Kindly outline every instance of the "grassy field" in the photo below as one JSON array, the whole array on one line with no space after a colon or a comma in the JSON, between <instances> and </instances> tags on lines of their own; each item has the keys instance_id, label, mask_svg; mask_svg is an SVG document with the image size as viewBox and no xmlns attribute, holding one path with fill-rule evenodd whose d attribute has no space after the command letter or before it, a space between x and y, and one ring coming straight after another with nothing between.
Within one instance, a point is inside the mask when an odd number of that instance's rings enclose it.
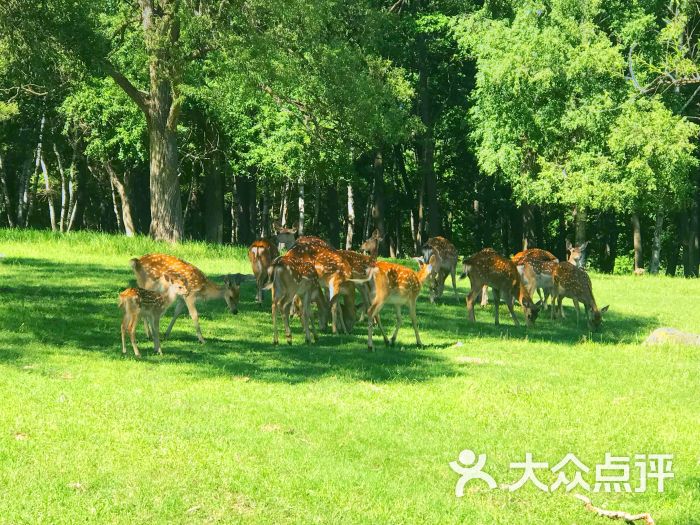
<instances>
[{"instance_id":1,"label":"grassy field","mask_svg":"<svg viewBox=\"0 0 700 525\"><path fill-rule=\"evenodd\" d=\"M366 326L361 322L352 336L321 335L318 345L306 346L297 320L294 325L294 345L273 347L269 307L254 304L254 283L244 284L239 316L230 316L222 302L200 306L205 345L198 344L190 319L183 317L163 345L164 357L153 356L140 326L138 335L145 358L121 357L117 292L133 282L128 259L152 251L171 252L192 262L211 275L249 271L244 249L193 244L166 246L147 240L84 233L60 237L44 233L0 231L0 439L0 523L145 523L395 523L606 524L561 489L549 495L530 484L514 492L470 482L462 499L453 494L458 477L448 466L466 448L489 455L485 469L499 484L514 483L522 473L509 467L529 453L553 466L570 451L593 470L607 452L622 455L674 453L674 477L659 494L654 483L645 493L588 493L596 505L652 514L658 524L700 524L700 350L694 347L642 347L639 342L657 325L700 331L700 280L592 275L598 305L611 304L602 332L591 336L570 314L563 324L540 318L533 329L514 328L504 308L501 328L493 326L492 309L477 310L477 324L468 324L463 300L467 282L460 282L460 303L448 293L441 304L429 305L425 290L419 302L419 321L425 348L417 350L407 315L396 347L366 352ZM557 475L538 470L538 478L550 485ZM393 312L385 311L385 324L393 328Z\"/></svg>"}]
</instances>

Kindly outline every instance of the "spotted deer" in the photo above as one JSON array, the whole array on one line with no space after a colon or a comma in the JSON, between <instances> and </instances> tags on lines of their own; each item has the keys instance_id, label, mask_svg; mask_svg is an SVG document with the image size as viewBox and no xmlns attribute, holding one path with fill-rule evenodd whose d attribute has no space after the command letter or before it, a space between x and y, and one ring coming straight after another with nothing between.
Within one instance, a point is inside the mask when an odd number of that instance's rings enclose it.
<instances>
[{"instance_id":1,"label":"spotted deer","mask_svg":"<svg viewBox=\"0 0 700 525\"><path fill-rule=\"evenodd\" d=\"M380 234L379 230L375 229L371 237L367 239L361 244L360 248L360 252L366 253L368 255L375 258L377 257L380 245L384 238Z\"/></svg>"},{"instance_id":2,"label":"spotted deer","mask_svg":"<svg viewBox=\"0 0 700 525\"><path fill-rule=\"evenodd\" d=\"M566 243L566 248L568 255L568 262L579 268L584 268L586 260L586 251L590 241L587 241L582 244L578 246L573 246L567 238Z\"/></svg>"},{"instance_id":3,"label":"spotted deer","mask_svg":"<svg viewBox=\"0 0 700 525\"><path fill-rule=\"evenodd\" d=\"M126 355L126 347L125 336L128 331L135 357L140 358L141 354L136 343L135 332L139 319L143 318L147 336L149 335L153 338L154 350L157 354L162 355L160 343L160 319L163 314L180 294L186 293L186 284L180 279L164 275L162 281L165 291L161 292L150 291L142 288L134 287L126 289L119 294L118 306L123 312L121 328L122 353Z\"/></svg>"},{"instance_id":4,"label":"spotted deer","mask_svg":"<svg viewBox=\"0 0 700 525\"><path fill-rule=\"evenodd\" d=\"M577 326L579 321L579 302L583 303L589 327L594 330L598 330L602 323L602 314L608 310L609 306L598 309L592 290L592 283L586 271L568 262L557 263L552 276L553 280L552 318L558 315L563 318L563 311L562 302L564 297L568 297L573 300L577 315Z\"/></svg>"},{"instance_id":5,"label":"spotted deer","mask_svg":"<svg viewBox=\"0 0 700 525\"><path fill-rule=\"evenodd\" d=\"M534 297L535 291L539 296L543 307L546 307L548 299L552 294L553 281L552 276L554 269L558 264L558 261L546 260L533 259L526 260L521 264L517 266L518 271L531 297Z\"/></svg>"},{"instance_id":6,"label":"spotted deer","mask_svg":"<svg viewBox=\"0 0 700 525\"><path fill-rule=\"evenodd\" d=\"M283 249L289 249L293 246L296 240L297 227L289 228L283 227L278 221L274 221L272 226L275 232L274 241L276 243L279 250Z\"/></svg>"},{"instance_id":7,"label":"spotted deer","mask_svg":"<svg viewBox=\"0 0 700 525\"><path fill-rule=\"evenodd\" d=\"M277 258L279 254L277 245L266 239L258 239L251 244L248 251L248 256L257 285L256 302L263 303L263 288L268 279L268 269L271 265L273 260Z\"/></svg>"},{"instance_id":8,"label":"spotted deer","mask_svg":"<svg viewBox=\"0 0 700 525\"><path fill-rule=\"evenodd\" d=\"M276 258L270 268L271 282L265 286L272 290L273 344L279 344L277 323L278 315L281 311L284 322L285 333L288 344L292 345L292 337L289 322L290 312L296 298L301 299L300 318L305 334L305 339L307 343L311 342L310 328L313 335L313 340L317 341L317 335L314 326L310 321L311 298L314 292L318 293L320 285L316 271L312 264L289 255L289 251L285 256Z\"/></svg>"},{"instance_id":9,"label":"spotted deer","mask_svg":"<svg viewBox=\"0 0 700 525\"><path fill-rule=\"evenodd\" d=\"M321 286L329 291L329 304L331 308L332 326L333 333L337 333L340 328L346 333L350 332L344 320L338 301L340 295L345 297L346 308L354 309L354 300L355 294L353 281L365 282L372 277L368 275L364 276L354 275L351 267L347 260L335 250L317 242L297 242L293 248L288 252L290 256L302 261L310 262L316 270Z\"/></svg>"},{"instance_id":10,"label":"spotted deer","mask_svg":"<svg viewBox=\"0 0 700 525\"><path fill-rule=\"evenodd\" d=\"M516 266L512 261L487 248L463 260L463 272L460 278L470 277L471 290L466 300L469 319L475 323L474 306L474 300L486 284L493 289L494 297L494 310L495 324L499 326L499 307L502 294L516 327L520 324L513 309L514 299L518 299L523 309L528 327L533 325L539 312L539 307L533 301L521 278Z\"/></svg>"},{"instance_id":11,"label":"spotted deer","mask_svg":"<svg viewBox=\"0 0 700 525\"><path fill-rule=\"evenodd\" d=\"M558 262L558 258L549 251L537 248L530 248L517 253L510 259L518 266L522 265L526 262L535 261L549 261Z\"/></svg>"},{"instance_id":12,"label":"spotted deer","mask_svg":"<svg viewBox=\"0 0 700 525\"><path fill-rule=\"evenodd\" d=\"M456 287L456 268L458 260L458 255L455 246L449 241L443 237L438 236L429 239L422 247L423 260L425 264L431 264L433 269L430 274L429 280L430 302L434 303L436 298L442 297L445 281L448 275L451 276L453 291L458 301L459 297Z\"/></svg>"},{"instance_id":13,"label":"spotted deer","mask_svg":"<svg viewBox=\"0 0 700 525\"><path fill-rule=\"evenodd\" d=\"M416 302L424 282L430 274L432 268L430 264L422 264L418 272L406 267L393 263L378 261L375 267L374 278L375 294L368 312L368 348L371 352L374 348L372 338L373 324L370 320L379 315L385 304L393 304L396 312L396 326L390 342L382 331L385 343L394 345L402 322L401 307L407 305L414 330L417 346L422 346L418 329L416 313Z\"/></svg>"},{"instance_id":14,"label":"spotted deer","mask_svg":"<svg viewBox=\"0 0 700 525\"><path fill-rule=\"evenodd\" d=\"M240 295L240 283L244 276L237 274L225 276L223 286L217 284L207 278L202 271L193 265L171 255L155 253L130 260L139 287L149 290L160 290L162 276L179 277L186 282L186 292L179 294L182 300L177 302L173 317L165 333L165 337L168 337L177 319L186 307L193 321L198 339L201 343L205 343L200 329L198 312L196 308L196 302L200 300L211 300L223 298L232 314L237 314Z\"/></svg>"}]
</instances>

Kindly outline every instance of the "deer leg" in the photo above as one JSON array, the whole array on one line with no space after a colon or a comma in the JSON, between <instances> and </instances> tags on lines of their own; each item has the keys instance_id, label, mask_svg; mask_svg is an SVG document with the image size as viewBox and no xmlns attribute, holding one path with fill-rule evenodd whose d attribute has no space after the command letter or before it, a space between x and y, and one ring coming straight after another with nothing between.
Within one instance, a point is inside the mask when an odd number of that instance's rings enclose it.
<instances>
[{"instance_id":1,"label":"deer leg","mask_svg":"<svg viewBox=\"0 0 700 525\"><path fill-rule=\"evenodd\" d=\"M474 301L479 292L477 289L472 286L472 288L466 299L466 303L467 307L468 317L470 321L475 322L474 305Z\"/></svg>"},{"instance_id":2,"label":"deer leg","mask_svg":"<svg viewBox=\"0 0 700 525\"><path fill-rule=\"evenodd\" d=\"M145 334L148 339L153 339L151 327L146 318L144 318L143 321Z\"/></svg>"},{"instance_id":3,"label":"deer leg","mask_svg":"<svg viewBox=\"0 0 700 525\"><path fill-rule=\"evenodd\" d=\"M488 305L488 285L483 285L483 287L481 291L481 296L480 307L484 307Z\"/></svg>"},{"instance_id":4,"label":"deer leg","mask_svg":"<svg viewBox=\"0 0 700 525\"><path fill-rule=\"evenodd\" d=\"M515 325L515 326L519 326L520 324L514 310L514 299L512 295L508 295L505 301L510 313Z\"/></svg>"},{"instance_id":5,"label":"deer leg","mask_svg":"<svg viewBox=\"0 0 700 525\"><path fill-rule=\"evenodd\" d=\"M494 309L495 325L498 326L499 324L499 318L500 296L500 290L499 290L495 288L493 289L494 303Z\"/></svg>"},{"instance_id":6,"label":"deer leg","mask_svg":"<svg viewBox=\"0 0 700 525\"><path fill-rule=\"evenodd\" d=\"M573 303L576 310L576 320L577 328L579 324L580 310L578 301L575 299L573 299Z\"/></svg>"},{"instance_id":7,"label":"deer leg","mask_svg":"<svg viewBox=\"0 0 700 525\"><path fill-rule=\"evenodd\" d=\"M138 322L138 315L131 317L128 328L131 342L134 353L137 358L141 357L138 347L136 343L135 333Z\"/></svg>"},{"instance_id":8,"label":"deer leg","mask_svg":"<svg viewBox=\"0 0 700 525\"><path fill-rule=\"evenodd\" d=\"M368 351L374 351L372 336L373 324L372 320L376 317L378 318L381 310L384 304L373 303L368 310ZM387 340L382 327L382 332L385 339L385 344Z\"/></svg>"},{"instance_id":9,"label":"deer leg","mask_svg":"<svg viewBox=\"0 0 700 525\"><path fill-rule=\"evenodd\" d=\"M154 343L154 350L158 355L162 355L162 352L160 344L159 331L160 315L151 319L150 320L152 330L152 334Z\"/></svg>"},{"instance_id":10,"label":"deer leg","mask_svg":"<svg viewBox=\"0 0 700 525\"><path fill-rule=\"evenodd\" d=\"M459 303L459 295L457 291L456 284L456 265L451 268L451 275L452 287L456 298Z\"/></svg>"},{"instance_id":11,"label":"deer leg","mask_svg":"<svg viewBox=\"0 0 700 525\"><path fill-rule=\"evenodd\" d=\"M563 306L563 296L558 296L557 303L557 308L558 314L561 319L564 319Z\"/></svg>"},{"instance_id":12,"label":"deer leg","mask_svg":"<svg viewBox=\"0 0 700 525\"><path fill-rule=\"evenodd\" d=\"M176 301L175 309L171 320L168 326L164 335L164 338L168 338L175 323L178 317L181 315L185 308L184 300L185 299L181 298Z\"/></svg>"},{"instance_id":13,"label":"deer leg","mask_svg":"<svg viewBox=\"0 0 700 525\"><path fill-rule=\"evenodd\" d=\"M126 353L126 346L125 337L127 329L128 323L128 316L125 312L121 325L121 332L122 350L122 354L125 355Z\"/></svg>"},{"instance_id":14,"label":"deer leg","mask_svg":"<svg viewBox=\"0 0 700 525\"><path fill-rule=\"evenodd\" d=\"M309 292L304 292L302 299L302 308L301 317L302 323L305 333L305 339L307 344L311 344L311 337L309 324L310 322L310 301ZM316 339L316 334L315 330L312 325L311 329L313 330L314 342Z\"/></svg>"},{"instance_id":15,"label":"deer leg","mask_svg":"<svg viewBox=\"0 0 700 525\"><path fill-rule=\"evenodd\" d=\"M290 325L290 318L291 308L293 301L283 306L283 315L285 332L285 336L288 344L291 345L292 343L292 337Z\"/></svg>"},{"instance_id":16,"label":"deer leg","mask_svg":"<svg viewBox=\"0 0 700 525\"><path fill-rule=\"evenodd\" d=\"M423 345L420 339L417 320L415 298L413 301L409 301L408 308L409 306L409 312L414 330L416 338L416 343L418 347L422 347Z\"/></svg>"},{"instance_id":17,"label":"deer leg","mask_svg":"<svg viewBox=\"0 0 700 525\"><path fill-rule=\"evenodd\" d=\"M401 310L401 306L397 304L395 305L396 317L396 324L395 329L390 342L391 346L394 346L402 321Z\"/></svg>"},{"instance_id":18,"label":"deer leg","mask_svg":"<svg viewBox=\"0 0 700 525\"><path fill-rule=\"evenodd\" d=\"M372 321L368 319L368 322L372 322L376 321L378 327L386 345L388 346L389 344L389 340L381 322L380 314L376 314Z\"/></svg>"},{"instance_id":19,"label":"deer leg","mask_svg":"<svg viewBox=\"0 0 700 525\"><path fill-rule=\"evenodd\" d=\"M185 303L194 324L198 340L203 344L206 342L203 337L201 331L199 321L199 317L198 312L196 308L196 300L194 296L189 296L185 298ZM173 318L173 324L175 319Z\"/></svg>"},{"instance_id":20,"label":"deer leg","mask_svg":"<svg viewBox=\"0 0 700 525\"><path fill-rule=\"evenodd\" d=\"M278 301L273 298L271 312L272 312L273 332L273 344L277 346L279 342L278 337L277 317Z\"/></svg>"}]
</instances>

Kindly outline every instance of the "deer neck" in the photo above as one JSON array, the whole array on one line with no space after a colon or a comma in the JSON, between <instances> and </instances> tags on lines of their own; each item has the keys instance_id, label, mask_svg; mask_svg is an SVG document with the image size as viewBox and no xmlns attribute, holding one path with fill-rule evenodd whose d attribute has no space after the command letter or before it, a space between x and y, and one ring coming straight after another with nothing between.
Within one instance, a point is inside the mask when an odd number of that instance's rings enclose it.
<instances>
[{"instance_id":1,"label":"deer neck","mask_svg":"<svg viewBox=\"0 0 700 525\"><path fill-rule=\"evenodd\" d=\"M224 288L211 281L207 280L206 283L198 295L205 300L218 299L223 297L224 293Z\"/></svg>"},{"instance_id":2,"label":"deer neck","mask_svg":"<svg viewBox=\"0 0 700 525\"><path fill-rule=\"evenodd\" d=\"M418 279L421 285L423 285L423 284L430 274L432 269L430 269L430 265L423 265L419 270L417 274Z\"/></svg>"},{"instance_id":3,"label":"deer neck","mask_svg":"<svg viewBox=\"0 0 700 525\"><path fill-rule=\"evenodd\" d=\"M518 299L521 305L525 304L524 303L523 300L528 300L532 303L532 298L529 293L527 289L522 282L521 280L518 285L519 287Z\"/></svg>"}]
</instances>

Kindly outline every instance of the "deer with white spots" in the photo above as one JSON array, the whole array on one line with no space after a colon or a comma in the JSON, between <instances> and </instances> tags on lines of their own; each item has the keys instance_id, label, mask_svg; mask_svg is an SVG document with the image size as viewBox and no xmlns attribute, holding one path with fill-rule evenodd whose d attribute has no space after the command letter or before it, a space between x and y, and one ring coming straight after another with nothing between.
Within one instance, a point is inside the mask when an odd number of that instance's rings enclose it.
<instances>
[{"instance_id":1,"label":"deer with white spots","mask_svg":"<svg viewBox=\"0 0 700 525\"><path fill-rule=\"evenodd\" d=\"M142 288L127 288L119 294L119 306L123 312L123 317L121 325L122 353L126 354L125 336L128 331L134 353L137 358L141 357L135 338L135 332L139 319L143 318L147 336L152 336L154 344L154 350L157 354L162 355L160 344L160 319L163 314L180 294L186 293L186 284L178 278L173 279L166 275L161 279L166 292L157 292L146 290Z\"/></svg>"},{"instance_id":2,"label":"deer with white spots","mask_svg":"<svg viewBox=\"0 0 700 525\"><path fill-rule=\"evenodd\" d=\"M361 244L360 248L360 252L365 253L371 257L377 258L380 245L384 238L380 234L379 230L375 229L371 237L367 239Z\"/></svg>"},{"instance_id":3,"label":"deer with white spots","mask_svg":"<svg viewBox=\"0 0 700 525\"><path fill-rule=\"evenodd\" d=\"M390 342L382 331L386 344L394 345L402 321L401 314L401 307L407 304L416 338L416 345L422 346L418 329L416 313L416 302L424 282L430 274L432 268L430 264L422 264L418 272L406 267L397 264L381 261L376 262L374 277L375 292L373 300L368 312L368 349L373 351L373 342L372 338L373 324L371 320L380 314L381 310L385 304L394 305L396 313L397 323Z\"/></svg>"},{"instance_id":4,"label":"deer with white spots","mask_svg":"<svg viewBox=\"0 0 700 525\"><path fill-rule=\"evenodd\" d=\"M279 256L278 248L276 244L266 239L258 239L251 244L248 251L248 256L257 285L256 302L263 303L263 289L268 280L268 270L271 265L273 260Z\"/></svg>"},{"instance_id":5,"label":"deer with white spots","mask_svg":"<svg viewBox=\"0 0 700 525\"><path fill-rule=\"evenodd\" d=\"M516 326L520 325L513 308L515 297L519 300L524 312L528 326L533 325L539 312L539 307L533 301L521 278L514 262L500 255L491 248L487 248L463 260L463 272L460 278L470 277L471 290L466 300L469 319L475 323L474 306L474 301L484 286L489 286L493 289L494 297L494 310L495 324L499 326L499 306L502 295Z\"/></svg>"},{"instance_id":6,"label":"deer with white spots","mask_svg":"<svg viewBox=\"0 0 700 525\"><path fill-rule=\"evenodd\" d=\"M432 264L432 269L429 280L430 302L434 303L435 299L441 297L443 293L445 280L449 274L451 276L453 291L458 301L459 297L456 287L456 268L458 261L458 254L454 245L449 241L443 237L438 236L430 239L422 246L423 260L425 264Z\"/></svg>"},{"instance_id":7,"label":"deer with white spots","mask_svg":"<svg viewBox=\"0 0 700 525\"><path fill-rule=\"evenodd\" d=\"M200 300L207 300L224 299L231 313L237 314L240 295L240 283L244 276L237 274L224 276L224 285L219 285L208 279L201 270L187 262L168 254L150 254L130 260L139 287L149 290L158 291L162 288L161 282L164 275L173 278L180 277L186 284L186 290L178 295L182 298L177 303L173 317L164 336L168 337L178 317L187 308L193 321L198 339L201 343L205 343L200 328L196 302Z\"/></svg>"},{"instance_id":8,"label":"deer with white spots","mask_svg":"<svg viewBox=\"0 0 700 525\"><path fill-rule=\"evenodd\" d=\"M307 343L311 342L310 328L313 335L313 341L318 340L314 326L310 321L311 300L315 291L318 295L320 286L316 270L312 264L290 256L288 252L285 256L279 257L273 261L269 269L271 282L265 286L272 290L273 343L279 344L277 322L278 315L281 311L284 322L285 333L288 344L292 345L292 337L289 322L291 308L297 298L301 300L300 317L305 334L305 339Z\"/></svg>"},{"instance_id":9,"label":"deer with white spots","mask_svg":"<svg viewBox=\"0 0 700 525\"><path fill-rule=\"evenodd\" d=\"M584 304L589 327L594 330L598 330L602 323L602 314L606 312L609 306L598 309L592 290L592 284L588 272L568 262L557 263L552 276L553 280L552 319L557 315L564 318L562 303L564 297L568 297L573 300L577 316L577 326L579 321L579 302Z\"/></svg>"}]
</instances>

